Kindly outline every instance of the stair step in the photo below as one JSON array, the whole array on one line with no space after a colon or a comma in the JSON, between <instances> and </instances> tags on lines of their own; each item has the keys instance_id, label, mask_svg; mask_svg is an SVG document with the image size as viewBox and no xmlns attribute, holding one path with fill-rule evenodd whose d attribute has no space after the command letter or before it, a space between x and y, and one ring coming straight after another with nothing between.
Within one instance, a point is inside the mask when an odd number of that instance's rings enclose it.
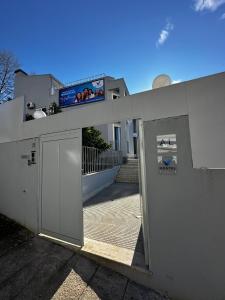
<instances>
[{"instance_id":1,"label":"stair step","mask_svg":"<svg viewBox=\"0 0 225 300\"><path fill-rule=\"evenodd\" d=\"M123 169L119 171L119 173L128 174L139 174L138 170L123 170Z\"/></svg>"},{"instance_id":2,"label":"stair step","mask_svg":"<svg viewBox=\"0 0 225 300\"><path fill-rule=\"evenodd\" d=\"M117 178L128 179L137 179L140 177L136 176L117 176Z\"/></svg>"},{"instance_id":3,"label":"stair step","mask_svg":"<svg viewBox=\"0 0 225 300\"><path fill-rule=\"evenodd\" d=\"M116 180L117 183L134 183L138 184L140 182L137 180Z\"/></svg>"},{"instance_id":4,"label":"stair step","mask_svg":"<svg viewBox=\"0 0 225 300\"><path fill-rule=\"evenodd\" d=\"M138 172L137 174L132 173L134 174L128 173L120 173L116 176L120 177L118 176L127 177L131 177L129 176L134 177L139 177L139 176Z\"/></svg>"},{"instance_id":5,"label":"stair step","mask_svg":"<svg viewBox=\"0 0 225 300\"><path fill-rule=\"evenodd\" d=\"M120 166L120 169L118 173L116 178L116 182L133 183L139 183L139 160L137 159L128 159L126 163Z\"/></svg>"},{"instance_id":6,"label":"stair step","mask_svg":"<svg viewBox=\"0 0 225 300\"><path fill-rule=\"evenodd\" d=\"M119 172L117 176L121 176L119 175L124 176L131 176L138 177L139 175L139 173L137 172Z\"/></svg>"},{"instance_id":7,"label":"stair step","mask_svg":"<svg viewBox=\"0 0 225 300\"><path fill-rule=\"evenodd\" d=\"M130 176L129 177L127 176L119 176L115 179L129 179L127 180L132 179L137 179L138 181L139 177L137 176L132 176L134 177Z\"/></svg>"},{"instance_id":8,"label":"stair step","mask_svg":"<svg viewBox=\"0 0 225 300\"><path fill-rule=\"evenodd\" d=\"M138 159L134 159L136 158L131 159L133 158L129 158L128 157L127 162L138 162L140 160Z\"/></svg>"},{"instance_id":9,"label":"stair step","mask_svg":"<svg viewBox=\"0 0 225 300\"><path fill-rule=\"evenodd\" d=\"M117 178L116 181L123 181L121 182L125 181L123 182L130 181L137 181L138 182L139 181L138 178Z\"/></svg>"},{"instance_id":10,"label":"stair step","mask_svg":"<svg viewBox=\"0 0 225 300\"><path fill-rule=\"evenodd\" d=\"M117 177L120 176L124 176L122 177L129 176L127 177L131 176L133 177L137 177L140 175L137 173L132 173L134 172L130 173L132 172L126 173L120 172L122 173L118 173Z\"/></svg>"},{"instance_id":11,"label":"stair step","mask_svg":"<svg viewBox=\"0 0 225 300\"><path fill-rule=\"evenodd\" d=\"M135 166L121 166L120 169L125 169L130 170L135 169L133 170L138 170L139 168Z\"/></svg>"},{"instance_id":12,"label":"stair step","mask_svg":"<svg viewBox=\"0 0 225 300\"><path fill-rule=\"evenodd\" d=\"M139 176L135 176L123 175L118 175L117 178L139 178Z\"/></svg>"},{"instance_id":13,"label":"stair step","mask_svg":"<svg viewBox=\"0 0 225 300\"><path fill-rule=\"evenodd\" d=\"M139 179L137 178L116 178L116 181L139 181Z\"/></svg>"},{"instance_id":14,"label":"stair step","mask_svg":"<svg viewBox=\"0 0 225 300\"><path fill-rule=\"evenodd\" d=\"M120 172L124 172L125 174L125 172L128 173L138 173L138 170L132 169L120 169L119 173Z\"/></svg>"},{"instance_id":15,"label":"stair step","mask_svg":"<svg viewBox=\"0 0 225 300\"><path fill-rule=\"evenodd\" d=\"M134 177L130 176L119 176L115 179L128 180L139 180L139 177L137 176L132 176Z\"/></svg>"},{"instance_id":16,"label":"stair step","mask_svg":"<svg viewBox=\"0 0 225 300\"><path fill-rule=\"evenodd\" d=\"M103 266L107 267L125 276L134 281L147 287L151 287L151 280L153 275L148 269L145 265L144 260L144 255L138 252L134 252L131 250L120 248L109 244L105 244L101 242L85 239L85 244L81 250L81 254L95 261ZM135 263L133 258L133 257L135 257ZM131 259L129 263L129 258Z\"/></svg>"},{"instance_id":17,"label":"stair step","mask_svg":"<svg viewBox=\"0 0 225 300\"><path fill-rule=\"evenodd\" d=\"M132 182L139 183L139 180L135 179L128 179L130 180L126 179L117 179L116 182Z\"/></svg>"},{"instance_id":18,"label":"stair step","mask_svg":"<svg viewBox=\"0 0 225 300\"><path fill-rule=\"evenodd\" d=\"M121 166L121 167L126 168L126 167L129 168L138 168L138 165L134 164L124 164L122 165Z\"/></svg>"}]
</instances>

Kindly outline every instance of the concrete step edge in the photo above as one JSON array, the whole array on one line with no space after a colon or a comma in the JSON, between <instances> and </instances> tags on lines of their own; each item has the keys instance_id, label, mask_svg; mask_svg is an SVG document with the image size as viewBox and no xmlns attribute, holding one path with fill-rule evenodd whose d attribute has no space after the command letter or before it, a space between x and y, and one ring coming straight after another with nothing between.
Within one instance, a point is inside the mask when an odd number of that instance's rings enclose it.
<instances>
[{"instance_id":1,"label":"concrete step edge","mask_svg":"<svg viewBox=\"0 0 225 300\"><path fill-rule=\"evenodd\" d=\"M121 174L117 175L117 178L121 178L119 177L126 178L139 178L139 176L138 175L124 174Z\"/></svg>"},{"instance_id":2,"label":"concrete step edge","mask_svg":"<svg viewBox=\"0 0 225 300\"><path fill-rule=\"evenodd\" d=\"M146 269L136 266L135 267L129 266L120 262L117 262L101 256L87 252L82 250L82 247L56 239L51 239L53 238L46 237L46 239L49 240L55 244L61 245L61 246L69 249L72 251L90 259L101 265L113 270L133 281L149 288L152 288L151 283L151 279L153 275L154 274L150 271Z\"/></svg>"},{"instance_id":3,"label":"concrete step edge","mask_svg":"<svg viewBox=\"0 0 225 300\"><path fill-rule=\"evenodd\" d=\"M115 178L120 179L137 179L138 181L139 177L137 176L119 176Z\"/></svg>"},{"instance_id":4,"label":"concrete step edge","mask_svg":"<svg viewBox=\"0 0 225 300\"><path fill-rule=\"evenodd\" d=\"M138 168L138 165L129 165L131 164L127 165L128 164L124 165L121 165L121 168Z\"/></svg>"},{"instance_id":5,"label":"concrete step edge","mask_svg":"<svg viewBox=\"0 0 225 300\"><path fill-rule=\"evenodd\" d=\"M117 183L134 183L138 184L140 182L136 180L128 180L130 181L126 180L116 180Z\"/></svg>"},{"instance_id":6,"label":"concrete step edge","mask_svg":"<svg viewBox=\"0 0 225 300\"><path fill-rule=\"evenodd\" d=\"M129 279L147 287L151 288L150 284L150 280L153 274L152 272L147 269L147 266L144 270L142 267L136 266L127 265L127 264L120 261L116 261L104 255L104 256L99 255L95 253L94 253L93 249L90 251L86 251L82 249L86 247L82 247L80 251L81 254L93 260L101 265L109 268L125 276Z\"/></svg>"},{"instance_id":7,"label":"concrete step edge","mask_svg":"<svg viewBox=\"0 0 225 300\"><path fill-rule=\"evenodd\" d=\"M126 175L131 175L129 174L133 175L138 176L139 173L137 172L132 172L122 171L117 174L121 175L119 174Z\"/></svg>"}]
</instances>

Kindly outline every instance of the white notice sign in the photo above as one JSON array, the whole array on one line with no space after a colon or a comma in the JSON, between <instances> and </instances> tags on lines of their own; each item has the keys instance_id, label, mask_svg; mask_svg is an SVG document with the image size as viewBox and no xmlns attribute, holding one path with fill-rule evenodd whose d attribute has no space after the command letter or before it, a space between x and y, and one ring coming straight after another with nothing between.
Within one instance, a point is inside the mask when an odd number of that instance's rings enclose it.
<instances>
[{"instance_id":1,"label":"white notice sign","mask_svg":"<svg viewBox=\"0 0 225 300\"><path fill-rule=\"evenodd\" d=\"M157 157L158 167L160 174L170 175L171 174L175 174L177 170L177 151L176 134L169 134L167 135L159 135L155 138L157 138Z\"/></svg>"}]
</instances>

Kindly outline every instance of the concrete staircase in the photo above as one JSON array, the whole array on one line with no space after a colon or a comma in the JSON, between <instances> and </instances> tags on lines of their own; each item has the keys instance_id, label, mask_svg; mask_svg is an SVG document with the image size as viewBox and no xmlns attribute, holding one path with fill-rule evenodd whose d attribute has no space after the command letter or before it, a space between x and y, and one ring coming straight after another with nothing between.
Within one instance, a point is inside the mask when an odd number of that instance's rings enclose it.
<instances>
[{"instance_id":1,"label":"concrete staircase","mask_svg":"<svg viewBox=\"0 0 225 300\"><path fill-rule=\"evenodd\" d=\"M138 159L133 159L129 158L125 164L121 165L121 166L116 178L116 182L133 183L139 183L138 167L138 163L139 163Z\"/></svg>"}]
</instances>

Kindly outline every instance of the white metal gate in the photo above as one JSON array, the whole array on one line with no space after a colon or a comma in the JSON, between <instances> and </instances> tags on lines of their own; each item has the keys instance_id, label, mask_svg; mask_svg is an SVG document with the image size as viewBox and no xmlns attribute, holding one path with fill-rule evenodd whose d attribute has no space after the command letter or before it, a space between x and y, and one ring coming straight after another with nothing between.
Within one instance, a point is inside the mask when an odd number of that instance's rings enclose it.
<instances>
[{"instance_id":1,"label":"white metal gate","mask_svg":"<svg viewBox=\"0 0 225 300\"><path fill-rule=\"evenodd\" d=\"M83 221L82 206L81 183L81 130L75 130L73 131L69 131L46 135L41 137L41 159L42 163L40 173L41 171L41 233L43 233L75 244L81 246L83 245Z\"/></svg>"}]
</instances>

